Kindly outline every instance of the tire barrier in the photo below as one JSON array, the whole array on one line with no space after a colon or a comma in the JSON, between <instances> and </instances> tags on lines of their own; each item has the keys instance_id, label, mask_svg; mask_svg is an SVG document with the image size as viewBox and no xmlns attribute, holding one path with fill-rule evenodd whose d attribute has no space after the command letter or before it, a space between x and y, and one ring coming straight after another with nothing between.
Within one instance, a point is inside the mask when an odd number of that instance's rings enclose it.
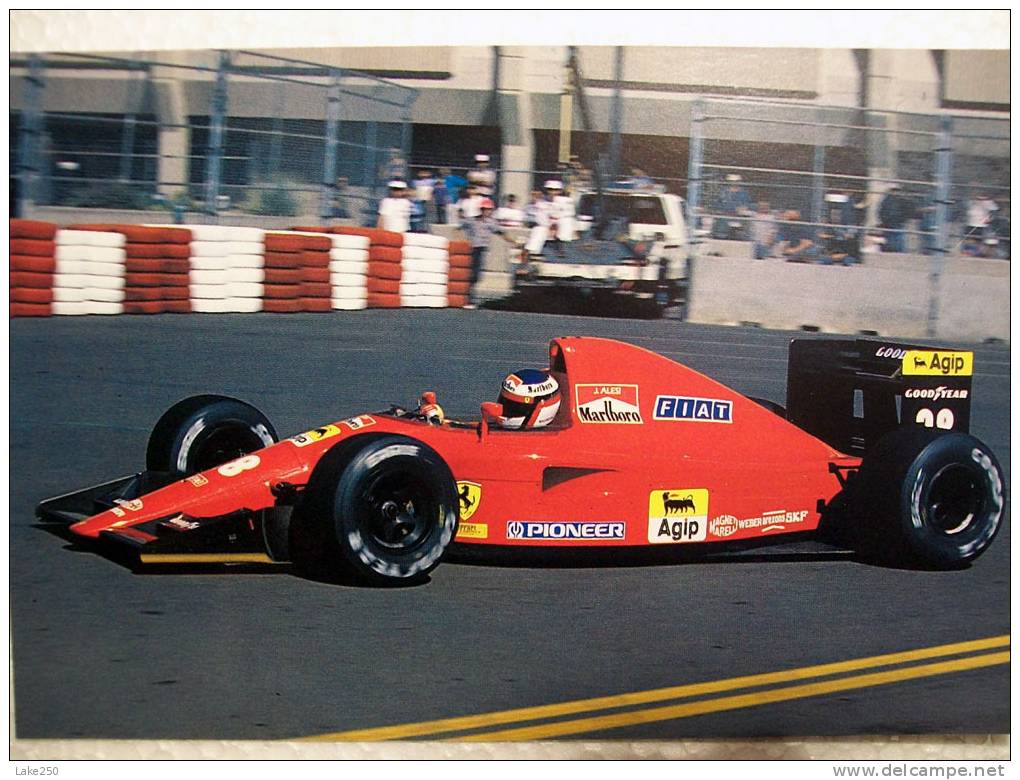
<instances>
[{"instance_id":1,"label":"tire barrier","mask_svg":"<svg viewBox=\"0 0 1020 780\"><path fill-rule=\"evenodd\" d=\"M402 248L402 272L399 291L403 307L446 308L448 303L449 242L445 237L429 234L409 233L404 236L404 244Z\"/></svg>"},{"instance_id":2,"label":"tire barrier","mask_svg":"<svg viewBox=\"0 0 1020 780\"><path fill-rule=\"evenodd\" d=\"M10 219L10 313L11 317L28 316L48 316L52 313L53 281L56 265L56 226L48 223L29 220Z\"/></svg>"},{"instance_id":3,"label":"tire barrier","mask_svg":"<svg viewBox=\"0 0 1020 780\"><path fill-rule=\"evenodd\" d=\"M188 248L188 285L192 311L200 313L249 313L261 311L265 276L264 265L263 230L256 228L210 225L184 225L191 233L192 239Z\"/></svg>"},{"instance_id":4,"label":"tire barrier","mask_svg":"<svg viewBox=\"0 0 1020 780\"><path fill-rule=\"evenodd\" d=\"M124 237L123 256L119 264L122 270L123 292L120 311L107 313L141 314L188 313L192 311L189 284L189 246L192 240L192 231L187 228L141 225L84 224L71 227L71 231L97 233L102 235L119 234ZM117 262L102 262L104 272L114 274Z\"/></svg>"},{"instance_id":5,"label":"tire barrier","mask_svg":"<svg viewBox=\"0 0 1020 780\"><path fill-rule=\"evenodd\" d=\"M450 241L448 249L449 253L448 292L448 307L462 308L470 303L469 295L470 291L471 263L471 243L466 241Z\"/></svg>"},{"instance_id":6,"label":"tire barrier","mask_svg":"<svg viewBox=\"0 0 1020 780\"><path fill-rule=\"evenodd\" d=\"M123 233L67 229L56 231L56 266L53 281L53 313L59 315L124 314L126 264L126 239Z\"/></svg>"},{"instance_id":7,"label":"tire barrier","mask_svg":"<svg viewBox=\"0 0 1020 780\"><path fill-rule=\"evenodd\" d=\"M356 310L368 308L368 280L371 244L368 236L345 234L331 234L332 247L329 254L329 281L331 289L331 308L335 310Z\"/></svg>"},{"instance_id":8,"label":"tire barrier","mask_svg":"<svg viewBox=\"0 0 1020 780\"><path fill-rule=\"evenodd\" d=\"M150 313L304 312L376 308L463 306L469 301L470 245L432 234L402 234L370 228L306 226L276 231L217 225L141 225L87 224L65 229L43 222L11 219L11 315Z\"/></svg>"}]
</instances>

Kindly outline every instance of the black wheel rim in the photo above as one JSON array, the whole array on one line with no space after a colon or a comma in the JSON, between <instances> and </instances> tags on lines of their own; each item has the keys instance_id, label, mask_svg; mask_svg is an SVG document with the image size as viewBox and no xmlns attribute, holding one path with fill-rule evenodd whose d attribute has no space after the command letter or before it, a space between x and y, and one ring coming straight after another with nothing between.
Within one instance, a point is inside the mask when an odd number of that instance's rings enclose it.
<instances>
[{"instance_id":1,"label":"black wheel rim","mask_svg":"<svg viewBox=\"0 0 1020 780\"><path fill-rule=\"evenodd\" d=\"M430 531L439 512L439 505L428 483L415 474L402 470L386 471L371 478L359 496L357 506L358 526L373 544L395 552L409 552L420 546L428 539Z\"/></svg>"},{"instance_id":2,"label":"black wheel rim","mask_svg":"<svg viewBox=\"0 0 1020 780\"><path fill-rule=\"evenodd\" d=\"M929 526L943 535L954 537L959 535L975 524L985 508L984 474L960 464L951 464L937 471L931 480L926 503L926 519Z\"/></svg>"},{"instance_id":3,"label":"black wheel rim","mask_svg":"<svg viewBox=\"0 0 1020 780\"><path fill-rule=\"evenodd\" d=\"M205 438L195 446L189 456L189 472L194 473L204 471L233 460L265 447L267 443L254 431L249 427L232 426L216 428Z\"/></svg>"}]
</instances>

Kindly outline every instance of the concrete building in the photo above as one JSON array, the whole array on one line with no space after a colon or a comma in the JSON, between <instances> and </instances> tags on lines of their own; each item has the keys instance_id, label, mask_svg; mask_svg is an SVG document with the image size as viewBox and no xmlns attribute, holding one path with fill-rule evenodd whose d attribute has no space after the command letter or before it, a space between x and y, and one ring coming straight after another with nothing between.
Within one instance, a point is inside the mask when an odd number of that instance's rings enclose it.
<instances>
[{"instance_id":1,"label":"concrete building","mask_svg":"<svg viewBox=\"0 0 1020 780\"><path fill-rule=\"evenodd\" d=\"M1008 187L1009 52L755 48L580 47L580 57L598 148L588 147L575 110L571 148L589 165L611 146L610 130L619 128L621 167L638 166L681 193L685 189L693 104L700 97L723 100L728 118L705 123L706 162L720 167L812 171L814 148L824 146L826 174L930 181L936 114L954 114L954 155L961 167L954 179ZM414 166L468 166L476 152L488 152L502 171L501 190L521 196L557 166L567 47L464 47L282 49L265 52L294 62L234 53L227 83L227 123L222 174L224 185L248 185L269 176L318 187L324 180L324 129L332 119L340 124L335 174L364 187L384 162L385 150L400 148ZM97 60L46 56L40 96L47 120L41 146L79 154L94 176L149 180L168 193L203 180L211 132L208 119L216 92L216 54L211 52L125 52L117 57L154 66L101 67ZM11 55L12 149L34 94L26 81L26 57ZM329 103L329 68L355 69L381 80L346 80L347 91ZM875 133L861 134L862 109L883 113ZM830 125L821 131L808 122Z\"/></svg>"}]
</instances>

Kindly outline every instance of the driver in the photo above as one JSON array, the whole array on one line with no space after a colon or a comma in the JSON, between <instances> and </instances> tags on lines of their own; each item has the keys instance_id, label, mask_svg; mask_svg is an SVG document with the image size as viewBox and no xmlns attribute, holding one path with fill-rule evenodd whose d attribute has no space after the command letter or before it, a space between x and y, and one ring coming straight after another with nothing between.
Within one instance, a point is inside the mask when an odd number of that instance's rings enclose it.
<instances>
[{"instance_id":1,"label":"driver","mask_svg":"<svg viewBox=\"0 0 1020 780\"><path fill-rule=\"evenodd\" d=\"M528 368L511 373L503 380L499 400L503 408L503 415L499 418L499 423L503 428L514 429L533 429L548 426L556 416L560 406L561 396L557 380L546 370Z\"/></svg>"},{"instance_id":2,"label":"driver","mask_svg":"<svg viewBox=\"0 0 1020 780\"><path fill-rule=\"evenodd\" d=\"M557 380L546 370L528 368L509 374L503 381L498 401L502 405L503 414L495 420L504 429L535 429L548 426L554 419L560 407L561 395ZM433 425L443 425L447 420L434 392L426 391L420 397L416 415Z\"/></svg>"}]
</instances>

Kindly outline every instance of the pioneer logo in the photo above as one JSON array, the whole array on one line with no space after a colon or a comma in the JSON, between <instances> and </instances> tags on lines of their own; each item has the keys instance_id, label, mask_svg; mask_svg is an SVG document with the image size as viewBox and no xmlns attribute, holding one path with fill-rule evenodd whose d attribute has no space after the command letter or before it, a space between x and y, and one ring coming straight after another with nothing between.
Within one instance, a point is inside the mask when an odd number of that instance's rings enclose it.
<instances>
[{"instance_id":1,"label":"pioneer logo","mask_svg":"<svg viewBox=\"0 0 1020 780\"><path fill-rule=\"evenodd\" d=\"M584 423L619 424L643 424L639 406L637 385L603 384L579 384L575 386L576 409L579 420Z\"/></svg>"},{"instance_id":2,"label":"pioneer logo","mask_svg":"<svg viewBox=\"0 0 1020 780\"><path fill-rule=\"evenodd\" d=\"M622 522L562 522L540 521L510 521L507 525L507 539L561 540L578 539L588 540L609 539L621 540L625 538L626 523Z\"/></svg>"}]
</instances>

